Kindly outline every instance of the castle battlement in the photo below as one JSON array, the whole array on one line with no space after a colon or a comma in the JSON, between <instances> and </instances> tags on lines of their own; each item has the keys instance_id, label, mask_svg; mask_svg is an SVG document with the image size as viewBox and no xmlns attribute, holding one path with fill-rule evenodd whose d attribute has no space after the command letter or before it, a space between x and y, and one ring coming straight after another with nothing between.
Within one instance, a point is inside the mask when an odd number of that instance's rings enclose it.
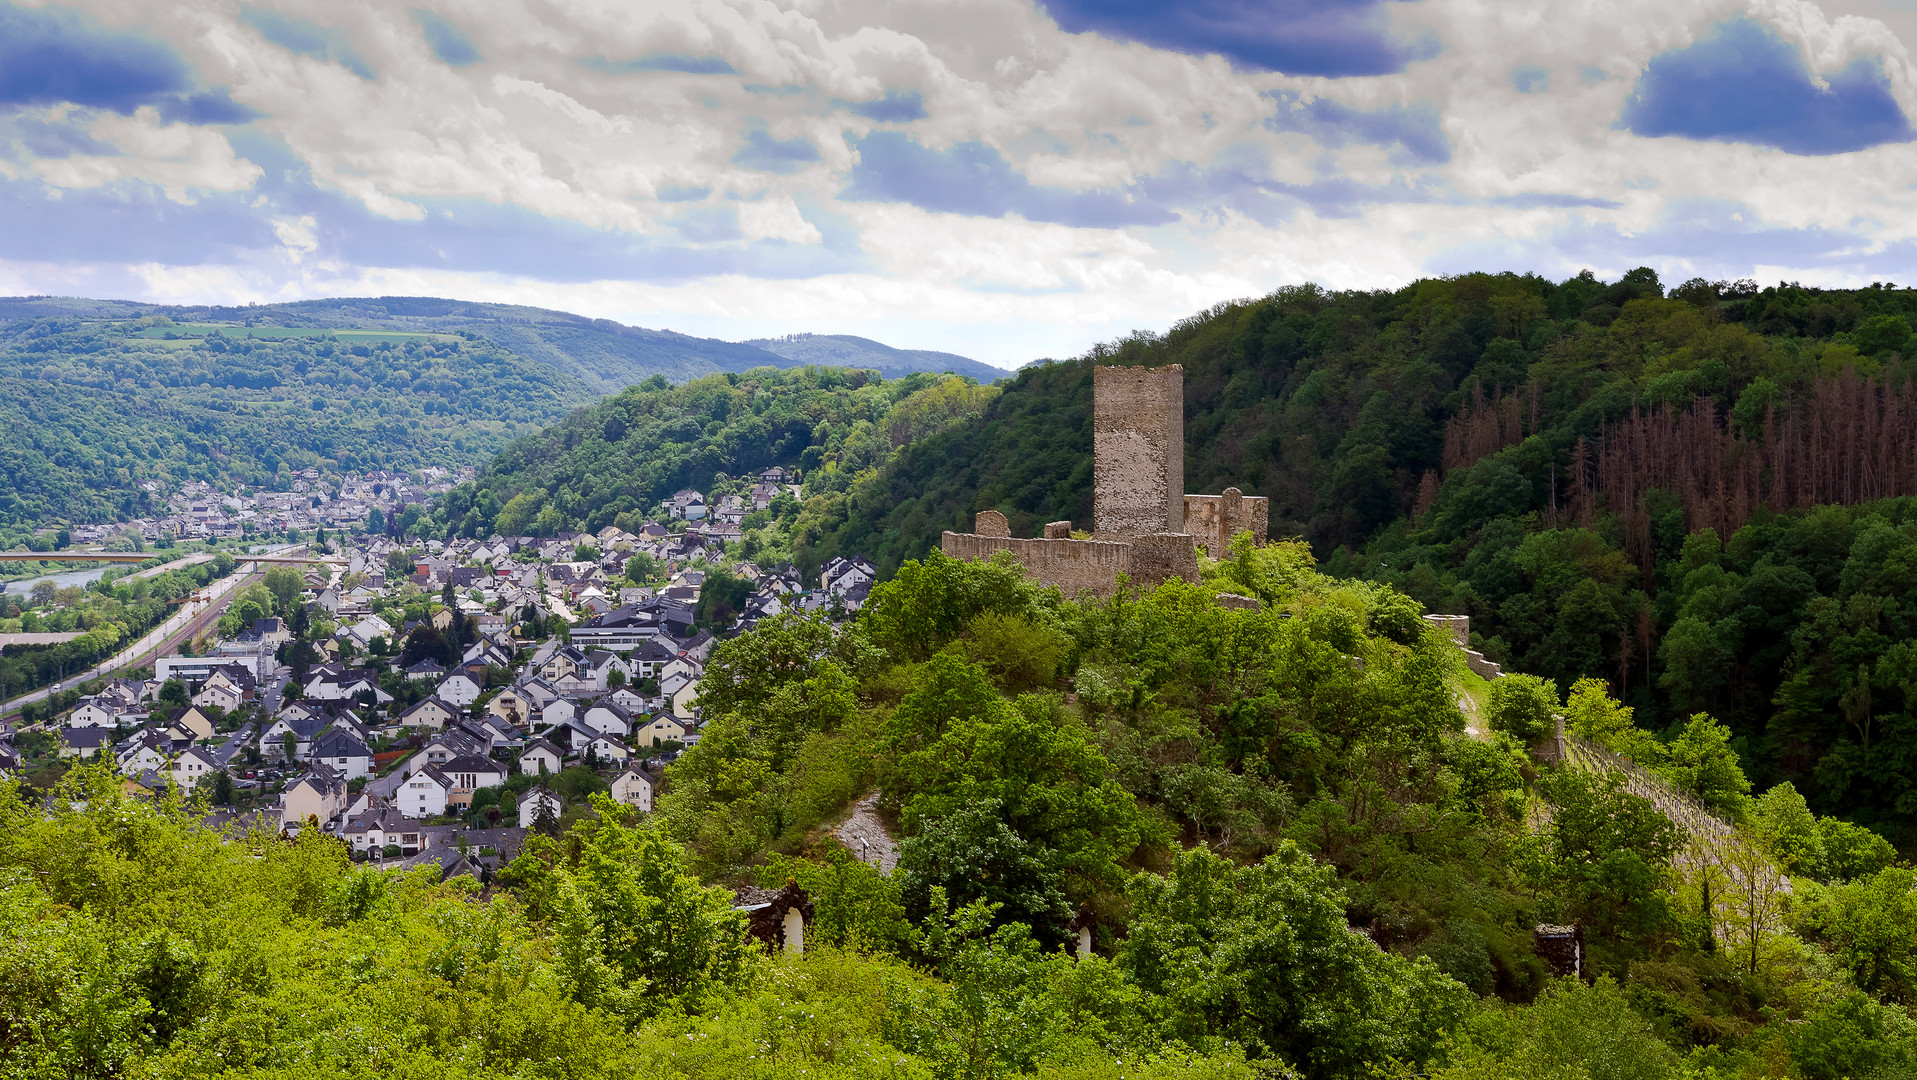
<instances>
[{"instance_id":1,"label":"castle battlement","mask_svg":"<svg viewBox=\"0 0 1917 1080\"><path fill-rule=\"evenodd\" d=\"M1214 496L1184 494L1182 366L1156 368L1100 367L1094 368L1093 445L1094 518L1091 539L1071 539L1071 521L1048 523L1042 538L1012 538L1005 515L988 509L976 515L974 533L943 533L941 549L954 558L979 559L1010 550L1030 576L1071 596L1086 592L1105 597L1115 593L1120 573L1136 585L1147 588L1174 577L1198 581L1197 548L1222 558L1236 532L1250 531L1258 545L1267 541L1269 499L1243 496L1236 487Z\"/></svg>"}]
</instances>

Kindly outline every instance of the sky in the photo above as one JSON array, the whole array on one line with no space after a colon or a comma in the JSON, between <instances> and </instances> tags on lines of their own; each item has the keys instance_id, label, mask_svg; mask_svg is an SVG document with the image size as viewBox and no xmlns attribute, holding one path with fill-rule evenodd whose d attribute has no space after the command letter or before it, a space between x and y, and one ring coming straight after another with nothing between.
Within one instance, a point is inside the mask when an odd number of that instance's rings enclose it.
<instances>
[{"instance_id":1,"label":"sky","mask_svg":"<svg viewBox=\"0 0 1917 1080\"><path fill-rule=\"evenodd\" d=\"M356 295L429 295L529 304L729 340L798 332L851 333L1015 367L1288 285L1388 289L1427 276L1482 270L1615 276L1649 265L1670 285L1692 277L1846 285L1917 280L1916 0L1541 0L786 0L565 0L256 2L103 0L54 5L0 0L0 292L223 304Z\"/></svg>"}]
</instances>

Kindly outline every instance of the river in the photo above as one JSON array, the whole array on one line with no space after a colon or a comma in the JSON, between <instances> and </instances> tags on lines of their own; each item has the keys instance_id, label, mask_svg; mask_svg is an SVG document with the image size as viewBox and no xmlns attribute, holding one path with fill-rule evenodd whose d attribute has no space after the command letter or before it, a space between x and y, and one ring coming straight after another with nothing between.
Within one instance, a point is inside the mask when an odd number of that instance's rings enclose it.
<instances>
[{"instance_id":1,"label":"river","mask_svg":"<svg viewBox=\"0 0 1917 1080\"><path fill-rule=\"evenodd\" d=\"M6 582L0 592L6 594L28 594L39 581L52 581L56 587L81 586L100 578L114 564L105 564L94 568L65 571L44 577Z\"/></svg>"},{"instance_id":2,"label":"river","mask_svg":"<svg viewBox=\"0 0 1917 1080\"><path fill-rule=\"evenodd\" d=\"M0 595L9 594L25 595L40 581L52 581L56 587L81 586L98 579L117 564L107 563L94 568L66 571L37 578L6 582L0 590ZM281 543L273 545L257 546L247 549L252 552L266 554L279 553L303 545ZM206 562L208 555L186 556L174 564L166 564L148 571L142 571L137 575L144 577L185 562L189 557L192 562ZM231 553L244 560L243 552L235 551Z\"/></svg>"}]
</instances>

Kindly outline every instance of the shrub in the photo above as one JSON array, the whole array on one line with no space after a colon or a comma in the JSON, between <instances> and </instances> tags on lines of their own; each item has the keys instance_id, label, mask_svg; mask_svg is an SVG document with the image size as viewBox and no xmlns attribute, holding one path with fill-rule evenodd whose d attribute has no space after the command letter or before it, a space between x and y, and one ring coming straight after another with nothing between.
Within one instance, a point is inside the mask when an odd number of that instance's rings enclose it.
<instances>
[{"instance_id":1,"label":"shrub","mask_svg":"<svg viewBox=\"0 0 1917 1080\"><path fill-rule=\"evenodd\" d=\"M1547 680L1534 676L1518 674L1509 674L1491 683L1486 719L1493 730L1507 733L1527 745L1540 741L1554 730L1553 714L1559 706L1555 689Z\"/></svg>"}]
</instances>

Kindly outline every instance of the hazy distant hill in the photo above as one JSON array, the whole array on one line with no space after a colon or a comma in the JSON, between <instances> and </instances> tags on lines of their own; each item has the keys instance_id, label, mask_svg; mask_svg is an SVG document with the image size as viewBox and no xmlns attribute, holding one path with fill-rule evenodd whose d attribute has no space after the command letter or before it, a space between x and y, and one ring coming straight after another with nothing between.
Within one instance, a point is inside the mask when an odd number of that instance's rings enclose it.
<instances>
[{"instance_id":1,"label":"hazy distant hill","mask_svg":"<svg viewBox=\"0 0 1917 1080\"><path fill-rule=\"evenodd\" d=\"M987 384L1010 375L1008 371L954 354L939 351L898 349L866 338L850 335L795 334L779 338L755 339L742 343L780 356L793 363L805 363L828 366L874 368L890 377L918 371L949 372L970 377Z\"/></svg>"},{"instance_id":2,"label":"hazy distant hill","mask_svg":"<svg viewBox=\"0 0 1917 1080\"><path fill-rule=\"evenodd\" d=\"M0 320L51 317L121 320L161 313L177 321L239 322L245 325L377 329L476 333L524 357L548 364L605 393L660 375L676 382L720 371L742 371L761 366L789 367L805 363L875 367L890 376L917 371L953 371L989 382L1005 372L953 354L895 349L863 338L807 335L770 342L737 343L636 327L542 308L425 297L341 298L244 307L159 305L62 297L0 297Z\"/></svg>"}]
</instances>

